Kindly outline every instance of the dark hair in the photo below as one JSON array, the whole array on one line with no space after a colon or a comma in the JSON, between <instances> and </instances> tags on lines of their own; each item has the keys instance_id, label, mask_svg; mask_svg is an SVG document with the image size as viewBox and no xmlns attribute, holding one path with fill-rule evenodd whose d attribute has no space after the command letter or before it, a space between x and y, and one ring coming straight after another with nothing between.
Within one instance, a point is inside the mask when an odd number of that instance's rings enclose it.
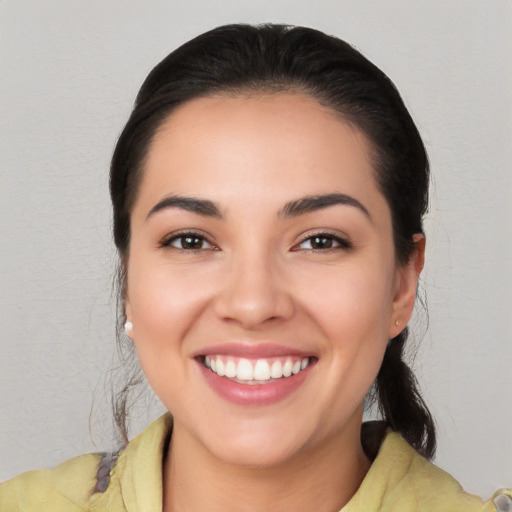
<instances>
[{"instance_id":1,"label":"dark hair","mask_svg":"<svg viewBox=\"0 0 512 512\"><path fill-rule=\"evenodd\" d=\"M396 259L401 264L406 263L414 250L413 235L423 232L422 219L428 205L429 166L425 149L417 129L394 85L386 75L346 42L313 29L269 24L257 26L243 25L229 25L217 28L194 38L171 53L151 71L138 93L134 108L116 146L111 165L110 188L113 207L114 240L121 258L119 278L121 298L124 292L125 280L124 268L130 242L130 215L143 170L145 158L156 131L176 107L192 99L219 94L229 95L291 91L306 93L360 129L370 139L376 180L391 209ZM433 419L418 390L415 377L402 358L408 333L406 329L389 343L374 388L383 419L390 428L401 433L410 444L427 457L432 457L435 451L435 431ZM117 424L125 434L126 396L122 395L117 410ZM121 320L125 316L121 305Z\"/></svg>"}]
</instances>

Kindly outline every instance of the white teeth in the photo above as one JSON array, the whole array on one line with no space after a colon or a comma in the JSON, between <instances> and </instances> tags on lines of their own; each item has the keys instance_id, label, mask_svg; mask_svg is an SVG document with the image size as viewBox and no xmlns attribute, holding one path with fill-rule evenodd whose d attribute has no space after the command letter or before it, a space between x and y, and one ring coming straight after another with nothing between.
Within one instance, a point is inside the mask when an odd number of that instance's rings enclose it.
<instances>
[{"instance_id":1,"label":"white teeth","mask_svg":"<svg viewBox=\"0 0 512 512\"><path fill-rule=\"evenodd\" d=\"M228 360L225 366L225 373L226 377L231 378L232 378L236 377L237 373L237 368L233 360L229 359L231 360Z\"/></svg>"},{"instance_id":2,"label":"white teeth","mask_svg":"<svg viewBox=\"0 0 512 512\"><path fill-rule=\"evenodd\" d=\"M270 377L275 379L280 378L283 376L283 368L281 363L279 360L275 360L272 364L270 371Z\"/></svg>"},{"instance_id":3,"label":"white teeth","mask_svg":"<svg viewBox=\"0 0 512 512\"><path fill-rule=\"evenodd\" d=\"M269 380L271 375L270 374L270 367L267 361L260 359L259 359L256 364L254 368L254 380L262 381Z\"/></svg>"},{"instance_id":4,"label":"white teeth","mask_svg":"<svg viewBox=\"0 0 512 512\"><path fill-rule=\"evenodd\" d=\"M220 376L224 376L225 374L224 364L222 360L223 359L217 358L216 363L216 373Z\"/></svg>"},{"instance_id":5,"label":"white teeth","mask_svg":"<svg viewBox=\"0 0 512 512\"><path fill-rule=\"evenodd\" d=\"M259 359L255 362L247 359L239 359L223 356L205 356L204 362L205 366L221 377L225 376L231 379L236 379L251 385L274 379L286 378L297 374L308 367L311 359L307 357L301 360L293 360L289 357L283 364L282 360L274 359L271 363L265 359Z\"/></svg>"},{"instance_id":6,"label":"white teeth","mask_svg":"<svg viewBox=\"0 0 512 512\"><path fill-rule=\"evenodd\" d=\"M237 368L237 372L236 377L240 380L249 380L247 381L253 380L253 369L250 361L246 359L240 359Z\"/></svg>"},{"instance_id":7,"label":"white teeth","mask_svg":"<svg viewBox=\"0 0 512 512\"><path fill-rule=\"evenodd\" d=\"M283 375L284 377L288 377L292 375L293 363L288 359L285 363L283 367Z\"/></svg>"}]
</instances>

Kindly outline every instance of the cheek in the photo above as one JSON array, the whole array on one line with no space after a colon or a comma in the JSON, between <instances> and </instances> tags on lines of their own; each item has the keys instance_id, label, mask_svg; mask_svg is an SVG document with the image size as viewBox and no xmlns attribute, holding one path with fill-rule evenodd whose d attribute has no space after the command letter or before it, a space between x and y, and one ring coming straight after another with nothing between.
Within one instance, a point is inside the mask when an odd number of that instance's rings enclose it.
<instances>
[{"instance_id":1,"label":"cheek","mask_svg":"<svg viewBox=\"0 0 512 512\"><path fill-rule=\"evenodd\" d=\"M128 286L129 306L133 327L133 341L141 367L150 385L169 410L178 402L179 395L184 393L183 384L186 380L187 367L183 364L187 357L186 348L183 341L191 323L191 318L197 314L198 305L201 301L200 290L184 279L172 273L163 265L151 264L133 257L128 268Z\"/></svg>"},{"instance_id":2,"label":"cheek","mask_svg":"<svg viewBox=\"0 0 512 512\"><path fill-rule=\"evenodd\" d=\"M186 378L185 373L191 369L187 363L191 350L190 341L200 325L205 310L211 302L212 291L218 284L215 279L218 273L207 264L204 269L196 267L193 269L186 265L177 265L161 259L148 258L146 253L140 257L134 251L128 267L128 290L130 318L134 325L133 334L134 345L142 368L151 386L168 407L175 402L174 391L179 390Z\"/></svg>"},{"instance_id":3,"label":"cheek","mask_svg":"<svg viewBox=\"0 0 512 512\"><path fill-rule=\"evenodd\" d=\"M134 257L128 268L128 290L130 309L134 323L139 333L148 333L154 330L156 335L161 330L167 330L178 333L184 328L203 303L207 292L205 277L199 272L191 273L185 268L175 268L165 263L150 261L144 262Z\"/></svg>"},{"instance_id":4,"label":"cheek","mask_svg":"<svg viewBox=\"0 0 512 512\"><path fill-rule=\"evenodd\" d=\"M392 307L392 280L390 276L391 272L382 272L379 266L371 266L365 267L348 266L344 268L332 269L328 268L302 279L303 299L305 306L330 335L331 339L336 337L336 332L344 337L362 336L373 331L375 336L381 334L386 338Z\"/></svg>"},{"instance_id":5,"label":"cheek","mask_svg":"<svg viewBox=\"0 0 512 512\"><path fill-rule=\"evenodd\" d=\"M357 404L361 402L374 381L381 365L388 340L389 323L392 312L392 297L390 273L383 273L372 269L381 269L380 265L360 268L340 269L337 273L331 270L322 278L320 273L316 275L316 282L310 282L306 288L309 292L304 297L304 308L314 320L328 343L324 344L325 355L332 364L326 366L327 374L325 380L326 385L331 387L327 395L341 416L347 407L347 403Z\"/></svg>"}]
</instances>

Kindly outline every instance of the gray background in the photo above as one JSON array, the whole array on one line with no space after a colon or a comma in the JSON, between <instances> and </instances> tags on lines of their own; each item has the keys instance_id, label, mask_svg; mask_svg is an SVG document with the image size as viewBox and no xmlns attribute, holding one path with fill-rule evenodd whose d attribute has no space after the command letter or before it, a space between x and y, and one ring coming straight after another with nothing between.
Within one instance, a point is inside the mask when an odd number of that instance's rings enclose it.
<instances>
[{"instance_id":1,"label":"gray background","mask_svg":"<svg viewBox=\"0 0 512 512\"><path fill-rule=\"evenodd\" d=\"M99 1L3 0L0 7L0 481L32 468L51 467L72 455L112 447L111 424L105 379L114 351L114 303L111 288L115 256L110 239L110 219L107 172L111 151L141 82L152 66L179 44L202 31L223 23L276 21L313 26L348 40L390 75L402 93L426 141L433 168L432 208L427 223L427 265L423 280L429 302L430 324L416 358L417 375L440 428L437 463L454 475L469 490L486 497L498 487L512 485L512 314L511 181L512 146L511 57L512 2L508 0L324 1L289 0L227 1ZM143 406L134 433L161 411Z\"/></svg>"}]
</instances>

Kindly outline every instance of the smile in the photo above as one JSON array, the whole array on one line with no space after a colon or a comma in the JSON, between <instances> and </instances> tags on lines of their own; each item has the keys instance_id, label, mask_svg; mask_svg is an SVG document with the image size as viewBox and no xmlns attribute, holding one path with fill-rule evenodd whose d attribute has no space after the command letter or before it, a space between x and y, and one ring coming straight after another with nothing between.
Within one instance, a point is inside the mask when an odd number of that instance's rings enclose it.
<instances>
[{"instance_id":1,"label":"smile","mask_svg":"<svg viewBox=\"0 0 512 512\"><path fill-rule=\"evenodd\" d=\"M296 356L251 359L220 355L205 356L203 362L204 366L220 377L226 377L239 383L249 385L269 383L298 374L306 369L310 363L310 357L300 358Z\"/></svg>"},{"instance_id":2,"label":"smile","mask_svg":"<svg viewBox=\"0 0 512 512\"><path fill-rule=\"evenodd\" d=\"M274 345L257 346L237 345L220 345L215 349L209 349L208 353L195 356L196 361L207 384L221 398L239 406L252 407L267 406L291 397L307 380L319 359L315 356L305 354L290 348Z\"/></svg>"}]
</instances>

